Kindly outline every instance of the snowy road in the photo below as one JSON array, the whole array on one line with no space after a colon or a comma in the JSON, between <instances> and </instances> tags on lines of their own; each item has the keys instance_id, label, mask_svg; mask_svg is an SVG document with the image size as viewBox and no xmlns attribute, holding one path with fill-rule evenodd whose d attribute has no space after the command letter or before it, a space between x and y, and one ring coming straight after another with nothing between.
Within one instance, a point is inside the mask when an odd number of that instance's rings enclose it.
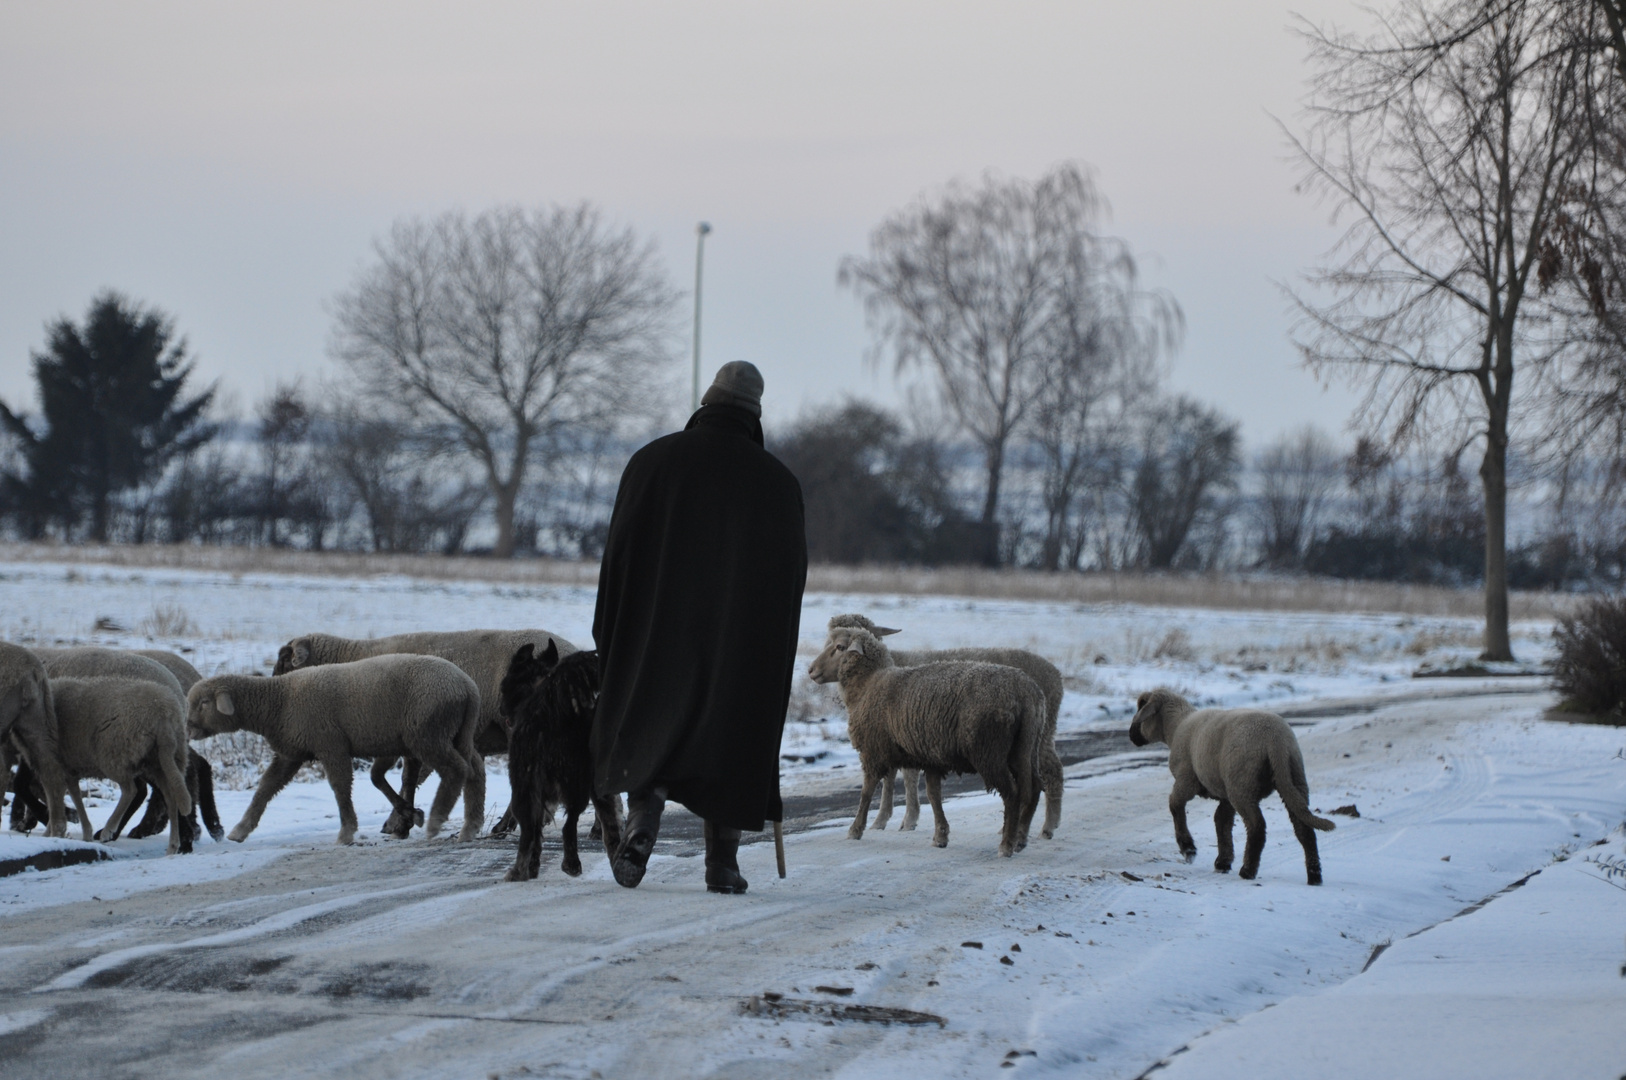
<instances>
[{"instance_id":1,"label":"snowy road","mask_svg":"<svg viewBox=\"0 0 1626 1080\"><path fill-rule=\"evenodd\" d=\"M1211 872L1212 832L1198 829L1198 863L1177 861L1166 810L1168 775L1160 768L1109 769L1105 758L1072 766L1062 833L1007 861L994 855L998 800L978 794L950 802L951 845L933 850L926 831L845 840L845 819L789 837L789 880L775 879L771 844L741 850L752 892L740 898L706 895L697 858L658 855L642 888L628 892L611 883L602 854L586 854L583 879L563 878L551 842L537 883L498 884L513 849L502 841L330 844L334 822L311 814L298 829L262 830L241 847L204 844L192 859L133 859L0 879L0 1076L291 1077L347 1072L387 1077L936 1076L1041 1075L1133 1077L1214 1027L1288 999L1308 1000L1357 976L1377 945L1439 922L1562 854L1618 832L1626 799L1626 732L1541 722L1546 696L1513 686L1505 694L1405 703L1300 728L1316 807L1358 803L1362 815L1321 840L1328 885L1312 890L1278 801L1266 807L1272 831L1257 884ZM768 991L796 1000L903 1008L942 1017L943 1025L910 1026L751 1014L743 1003ZM1618 968L1622 935L1606 925L1600 964ZM319 807L324 788L283 795ZM228 825L245 793L222 793Z\"/></svg>"}]
</instances>

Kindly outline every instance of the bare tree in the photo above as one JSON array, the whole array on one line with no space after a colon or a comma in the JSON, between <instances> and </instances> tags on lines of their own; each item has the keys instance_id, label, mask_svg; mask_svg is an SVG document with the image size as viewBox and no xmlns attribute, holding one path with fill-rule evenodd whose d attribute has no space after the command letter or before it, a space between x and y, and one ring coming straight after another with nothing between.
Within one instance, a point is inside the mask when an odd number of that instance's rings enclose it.
<instances>
[{"instance_id":1,"label":"bare tree","mask_svg":"<svg viewBox=\"0 0 1626 1080\"><path fill-rule=\"evenodd\" d=\"M1240 465L1239 424L1187 397L1178 396L1144 412L1140 457L1131 480L1130 507L1141 544L1141 562L1151 569L1164 570L1174 567L1200 519L1206 516L1211 520L1227 509L1216 500L1222 492L1234 488Z\"/></svg>"},{"instance_id":2,"label":"bare tree","mask_svg":"<svg viewBox=\"0 0 1626 1080\"><path fill-rule=\"evenodd\" d=\"M299 459L311 426L311 413L297 383L277 386L271 397L259 405L256 431L261 470L256 484L258 488L257 509L263 541L274 547L282 546L280 523L289 516L302 479Z\"/></svg>"},{"instance_id":3,"label":"bare tree","mask_svg":"<svg viewBox=\"0 0 1626 1080\"><path fill-rule=\"evenodd\" d=\"M1042 498L1047 526L1039 559L1046 569L1078 568L1086 549L1089 513L1081 496L1085 490L1103 490L1117 481L1122 463L1117 450L1128 438L1128 413L1155 389L1162 357L1177 347L1183 332L1183 317L1177 302L1166 293L1141 289L1135 260L1124 242L1078 233L1069 238L1063 276L1054 283L1058 291L1057 310L1041 365L1041 376L1027 427L1043 458Z\"/></svg>"},{"instance_id":4,"label":"bare tree","mask_svg":"<svg viewBox=\"0 0 1626 1080\"><path fill-rule=\"evenodd\" d=\"M1283 436L1259 453L1255 463L1261 489L1254 509L1261 540L1261 561L1267 566L1287 568L1300 566L1306 546L1313 537L1325 504L1341 480L1339 455L1328 436L1311 424Z\"/></svg>"},{"instance_id":5,"label":"bare tree","mask_svg":"<svg viewBox=\"0 0 1626 1080\"><path fill-rule=\"evenodd\" d=\"M447 468L441 449L445 440L415 429L395 410L339 397L325 411L324 424L332 433L327 452L330 468L361 507L373 551L385 552L422 551L437 547L448 554L460 549L472 519L486 499L487 487L461 470Z\"/></svg>"},{"instance_id":6,"label":"bare tree","mask_svg":"<svg viewBox=\"0 0 1626 1080\"><path fill-rule=\"evenodd\" d=\"M1094 244L1094 227L1106 208L1089 175L1078 166L1066 163L1036 182L987 176L979 187L953 183L935 199L924 198L887 219L871 233L868 256L843 259L837 280L862 297L870 323L891 350L898 373L921 368L934 377L941 399L982 450L986 482L981 517L985 561L993 565L999 557L998 511L1006 448L1034 404L1068 299L1069 259L1081 245Z\"/></svg>"},{"instance_id":7,"label":"bare tree","mask_svg":"<svg viewBox=\"0 0 1626 1080\"><path fill-rule=\"evenodd\" d=\"M1583 51L1564 47L1560 8L1527 0L1457 0L1441 5L1402 0L1374 37L1359 37L1333 30L1307 29L1314 75L1309 134L1295 141L1309 184L1354 218L1329 266L1311 273L1310 283L1326 302L1299 295L1299 345L1310 368L1366 386L1362 423L1397 444L1450 430L1458 447L1480 444L1485 526L1485 659L1509 659L1506 541L1508 449L1526 413L1513 394L1516 370L1539 371L1565 348L1538 317L1534 272L1565 187L1575 179L1590 149L1573 121L1598 66Z\"/></svg>"},{"instance_id":8,"label":"bare tree","mask_svg":"<svg viewBox=\"0 0 1626 1080\"><path fill-rule=\"evenodd\" d=\"M504 206L472 217L450 212L432 220L404 219L375 248L375 261L337 301L334 350L371 394L410 405L424 418L449 426L458 445L480 468L492 498L497 531L494 555L508 558L515 548L514 511L537 437L564 424L614 424L645 402L658 367L669 356L668 335L676 298L650 244L640 242L632 231L608 228L595 208L587 204L536 211Z\"/></svg>"}]
</instances>

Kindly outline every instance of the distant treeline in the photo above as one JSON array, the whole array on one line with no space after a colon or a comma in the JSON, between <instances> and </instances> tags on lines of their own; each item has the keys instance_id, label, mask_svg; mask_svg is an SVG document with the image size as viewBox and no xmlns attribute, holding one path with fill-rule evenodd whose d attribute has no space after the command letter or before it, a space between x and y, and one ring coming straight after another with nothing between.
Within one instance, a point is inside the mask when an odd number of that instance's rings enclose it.
<instances>
[{"instance_id":1,"label":"distant treeline","mask_svg":"<svg viewBox=\"0 0 1626 1080\"><path fill-rule=\"evenodd\" d=\"M812 558L831 563L925 565L984 563L991 545L1001 565L1075 570L1263 568L1347 578L1457 584L1478 582L1483 568L1483 515L1474 482L1452 463L1395 458L1364 439L1346 454L1315 429L1303 429L1245 456L1237 424L1192 400L1153 396L1097 436L1064 479L1041 444L1016 440L1008 453L1000 512L992 536L978 517L983 457L975 444L924 432L915 419L858 399L812 411L789 425L769 425L769 446L802 481ZM408 420L336 393L312 394L297 384L280 387L244 420L207 420L213 390L187 396L188 366L152 318L108 297L82 328L58 327L51 352L35 358L45 409L39 419L1 413L7 424L0 495L0 529L14 538L184 543L399 552L490 552L496 535L485 482L456 451L447 428ZM558 427L532 445L528 484L515 495L515 552L590 559L600 554L621 467L654 429L636 435L584 426ZM1550 514L1551 484L1527 486L1525 540L1512 551L1512 584L1526 588L1618 584L1626 571L1626 534ZM135 345L108 371L91 364L73 342L120 336Z\"/></svg>"}]
</instances>

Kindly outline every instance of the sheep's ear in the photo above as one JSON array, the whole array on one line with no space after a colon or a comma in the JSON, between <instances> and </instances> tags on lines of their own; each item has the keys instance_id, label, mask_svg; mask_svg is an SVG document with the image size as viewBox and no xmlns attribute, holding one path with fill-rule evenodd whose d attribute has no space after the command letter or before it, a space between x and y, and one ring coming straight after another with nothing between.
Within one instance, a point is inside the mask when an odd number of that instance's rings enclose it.
<instances>
[{"instance_id":1,"label":"sheep's ear","mask_svg":"<svg viewBox=\"0 0 1626 1080\"><path fill-rule=\"evenodd\" d=\"M886 636L896 634L901 632L901 628L892 628L877 626L873 632L878 636Z\"/></svg>"},{"instance_id":2,"label":"sheep's ear","mask_svg":"<svg viewBox=\"0 0 1626 1080\"><path fill-rule=\"evenodd\" d=\"M550 667L556 666L559 660L559 654L555 641L550 637L541 658L542 662Z\"/></svg>"},{"instance_id":3,"label":"sheep's ear","mask_svg":"<svg viewBox=\"0 0 1626 1080\"><path fill-rule=\"evenodd\" d=\"M530 663L533 659L534 655L534 647L533 643L528 642L521 645L516 651L511 660L511 665L518 664L522 665Z\"/></svg>"},{"instance_id":4,"label":"sheep's ear","mask_svg":"<svg viewBox=\"0 0 1626 1080\"><path fill-rule=\"evenodd\" d=\"M234 715L235 709L229 692L224 690L217 690L215 696L215 706L217 711L222 714L227 716Z\"/></svg>"},{"instance_id":5,"label":"sheep's ear","mask_svg":"<svg viewBox=\"0 0 1626 1080\"><path fill-rule=\"evenodd\" d=\"M865 654L864 653L861 639L854 638L844 651L861 655Z\"/></svg>"}]
</instances>

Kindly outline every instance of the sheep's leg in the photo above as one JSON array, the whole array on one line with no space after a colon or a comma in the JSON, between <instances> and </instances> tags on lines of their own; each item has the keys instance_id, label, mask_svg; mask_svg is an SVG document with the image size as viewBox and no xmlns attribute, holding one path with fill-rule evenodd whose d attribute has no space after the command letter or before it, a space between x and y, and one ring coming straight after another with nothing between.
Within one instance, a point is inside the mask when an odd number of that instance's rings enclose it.
<instances>
[{"instance_id":1,"label":"sheep's leg","mask_svg":"<svg viewBox=\"0 0 1626 1080\"><path fill-rule=\"evenodd\" d=\"M1322 876L1316 835L1316 831L1312 826L1291 818L1295 834L1304 851L1308 885L1322 885Z\"/></svg>"},{"instance_id":2,"label":"sheep's leg","mask_svg":"<svg viewBox=\"0 0 1626 1080\"><path fill-rule=\"evenodd\" d=\"M394 809L380 833L400 839L407 839L414 820L410 800L397 793L388 781L387 774L397 760L389 757L379 757L374 759L369 773L372 784L386 796ZM403 790L407 785L407 771L412 768L413 761L409 757L403 771Z\"/></svg>"},{"instance_id":3,"label":"sheep's leg","mask_svg":"<svg viewBox=\"0 0 1626 1080\"><path fill-rule=\"evenodd\" d=\"M620 844L621 826L619 807L620 797L617 795L611 798L593 798L597 826L602 825L601 837L607 853L612 856Z\"/></svg>"},{"instance_id":4,"label":"sheep's leg","mask_svg":"<svg viewBox=\"0 0 1626 1080\"><path fill-rule=\"evenodd\" d=\"M582 870L578 845L578 820L583 807L573 803L567 806L567 814L562 833L563 856L561 863L561 870L568 875L574 877L581 876Z\"/></svg>"},{"instance_id":5,"label":"sheep's leg","mask_svg":"<svg viewBox=\"0 0 1626 1080\"><path fill-rule=\"evenodd\" d=\"M402 759L401 791L398 797L391 794L389 789L384 790L392 805L392 811L381 832L402 839L407 838L413 825L424 826L424 813L412 805L417 787L421 781L424 771L420 761L409 755ZM385 765L384 774L393 765L395 761L391 760ZM379 783L375 775L375 786Z\"/></svg>"},{"instance_id":6,"label":"sheep's leg","mask_svg":"<svg viewBox=\"0 0 1626 1080\"><path fill-rule=\"evenodd\" d=\"M1257 803L1236 803L1235 807L1238 814L1242 819L1246 830L1246 839L1242 865L1239 871L1239 877L1250 880L1256 877L1260 860L1266 839L1266 821Z\"/></svg>"},{"instance_id":7,"label":"sheep's leg","mask_svg":"<svg viewBox=\"0 0 1626 1080\"><path fill-rule=\"evenodd\" d=\"M212 777L212 767L207 759L195 751L189 750L188 765L188 777L189 787L196 786L194 809L201 813L203 827L207 830L215 842L224 840L224 831L221 826L218 810L215 802Z\"/></svg>"},{"instance_id":8,"label":"sheep's leg","mask_svg":"<svg viewBox=\"0 0 1626 1080\"><path fill-rule=\"evenodd\" d=\"M1038 771L1046 802L1046 809L1041 835L1044 839L1052 839L1060 821L1064 780L1063 767L1052 741L1039 749Z\"/></svg>"},{"instance_id":9,"label":"sheep's leg","mask_svg":"<svg viewBox=\"0 0 1626 1080\"><path fill-rule=\"evenodd\" d=\"M1003 818L1000 843L998 851L1003 858L1025 849L1028 802L1028 792L1017 778L1013 777L1007 768L1004 775L998 777L995 786L1001 797L1003 808Z\"/></svg>"},{"instance_id":10,"label":"sheep's leg","mask_svg":"<svg viewBox=\"0 0 1626 1080\"><path fill-rule=\"evenodd\" d=\"M74 804L75 809L78 815L83 841L91 841L93 837L90 820L78 778L67 781L67 790Z\"/></svg>"},{"instance_id":11,"label":"sheep's leg","mask_svg":"<svg viewBox=\"0 0 1626 1080\"><path fill-rule=\"evenodd\" d=\"M427 758L423 759L426 765L431 765L441 778L425 826L425 838L432 838L438 835L460 795L467 797L466 788L473 786L477 779L470 776L470 764L454 749L447 747L439 759L432 762ZM482 761L477 780L481 804L478 808L465 808L464 834L468 832L471 814L480 814L473 820L476 831L482 823L484 782Z\"/></svg>"},{"instance_id":12,"label":"sheep's leg","mask_svg":"<svg viewBox=\"0 0 1626 1080\"><path fill-rule=\"evenodd\" d=\"M187 787L185 750L177 746L172 753L165 753L160 759L161 774L155 782L154 798L162 794L168 806L170 832L168 849L170 855L192 852L193 831L189 819L195 808Z\"/></svg>"},{"instance_id":13,"label":"sheep's leg","mask_svg":"<svg viewBox=\"0 0 1626 1080\"><path fill-rule=\"evenodd\" d=\"M905 811L899 831L914 831L917 826L920 812L919 789L920 769L903 769L902 774L903 786L905 798Z\"/></svg>"},{"instance_id":14,"label":"sheep's leg","mask_svg":"<svg viewBox=\"0 0 1626 1080\"><path fill-rule=\"evenodd\" d=\"M129 832L131 839L140 839L155 834L169 825L169 812L161 790L155 784L149 792L146 782L137 776L136 783L139 790L136 800L132 805L130 813L120 825L127 825L134 812L140 808L143 798L147 799L146 812L141 819Z\"/></svg>"},{"instance_id":15,"label":"sheep's leg","mask_svg":"<svg viewBox=\"0 0 1626 1080\"><path fill-rule=\"evenodd\" d=\"M307 759L277 753L257 785L249 806L244 815L226 837L233 842L243 842L257 826L269 801L287 785Z\"/></svg>"},{"instance_id":16,"label":"sheep's leg","mask_svg":"<svg viewBox=\"0 0 1626 1080\"><path fill-rule=\"evenodd\" d=\"M1177 842L1182 856L1187 863L1193 862L1197 849L1187 824L1186 805L1197 793L1197 786L1194 780L1189 782L1183 779L1177 779L1169 800L1169 806L1174 825Z\"/></svg>"},{"instance_id":17,"label":"sheep's leg","mask_svg":"<svg viewBox=\"0 0 1626 1080\"><path fill-rule=\"evenodd\" d=\"M477 839L484 822L486 775L484 759L479 753L471 751L467 761L469 771L463 785L464 820L459 838L461 842Z\"/></svg>"},{"instance_id":18,"label":"sheep's leg","mask_svg":"<svg viewBox=\"0 0 1626 1080\"><path fill-rule=\"evenodd\" d=\"M859 804L855 819L849 830L848 838L856 840L862 838L875 788L880 778L879 775L866 770L860 796Z\"/></svg>"},{"instance_id":19,"label":"sheep's leg","mask_svg":"<svg viewBox=\"0 0 1626 1080\"><path fill-rule=\"evenodd\" d=\"M340 829L336 842L342 845L352 844L358 827L358 821L352 798L353 776L353 760L349 755L337 756L322 758L323 767L337 802L340 818Z\"/></svg>"},{"instance_id":20,"label":"sheep's leg","mask_svg":"<svg viewBox=\"0 0 1626 1080\"><path fill-rule=\"evenodd\" d=\"M117 839L119 825L132 810L138 791L145 791L144 783L138 788L138 780L132 776L115 778L120 787L120 799L113 812L107 820L102 829L96 832L95 838L98 842L110 843Z\"/></svg>"},{"instance_id":21,"label":"sheep's leg","mask_svg":"<svg viewBox=\"0 0 1626 1080\"><path fill-rule=\"evenodd\" d=\"M1014 850L1018 852L1025 850L1030 836L1032 821L1038 806L1039 794L1037 775L1032 762L1028 761L1026 770L1012 775L1015 785L1013 793L1017 818Z\"/></svg>"},{"instance_id":22,"label":"sheep's leg","mask_svg":"<svg viewBox=\"0 0 1626 1080\"><path fill-rule=\"evenodd\" d=\"M1229 873L1234 858L1233 831L1235 812L1231 803L1221 799L1214 813L1214 820L1218 850L1213 869L1220 873Z\"/></svg>"},{"instance_id":23,"label":"sheep's leg","mask_svg":"<svg viewBox=\"0 0 1626 1080\"><path fill-rule=\"evenodd\" d=\"M894 797L895 771L888 774L883 778L880 801L875 818L870 827L876 830L883 830L889 821L893 808Z\"/></svg>"},{"instance_id":24,"label":"sheep's leg","mask_svg":"<svg viewBox=\"0 0 1626 1080\"><path fill-rule=\"evenodd\" d=\"M926 771L926 786L928 798L934 817L934 833L931 845L940 848L946 847L949 834L949 826L942 807L942 797L941 788L942 774L934 771Z\"/></svg>"}]
</instances>

